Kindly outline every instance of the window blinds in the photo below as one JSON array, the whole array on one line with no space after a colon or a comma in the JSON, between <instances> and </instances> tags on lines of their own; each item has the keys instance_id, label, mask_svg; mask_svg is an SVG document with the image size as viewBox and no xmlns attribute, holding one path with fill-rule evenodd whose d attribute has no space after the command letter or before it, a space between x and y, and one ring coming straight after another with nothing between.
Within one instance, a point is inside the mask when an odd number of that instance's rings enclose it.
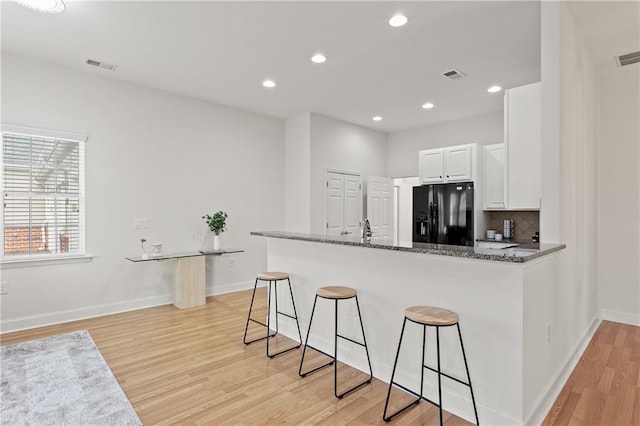
<instances>
[{"instance_id":1,"label":"window blinds","mask_svg":"<svg viewBox=\"0 0 640 426\"><path fill-rule=\"evenodd\" d=\"M84 249L82 214L83 204L83 142L6 132L3 132L2 166L3 216L3 236L4 242L3 253L5 257L20 255L52 255L70 253L82 253Z\"/></svg>"}]
</instances>

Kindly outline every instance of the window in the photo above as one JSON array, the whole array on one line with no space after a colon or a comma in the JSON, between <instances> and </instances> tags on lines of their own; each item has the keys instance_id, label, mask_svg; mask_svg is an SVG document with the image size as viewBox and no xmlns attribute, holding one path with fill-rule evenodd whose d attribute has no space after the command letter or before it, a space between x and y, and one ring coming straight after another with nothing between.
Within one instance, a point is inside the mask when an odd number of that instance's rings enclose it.
<instances>
[{"instance_id":1,"label":"window","mask_svg":"<svg viewBox=\"0 0 640 426\"><path fill-rule=\"evenodd\" d=\"M2 190L3 198L2 221L3 232L2 257L6 260L30 257L56 257L84 254L84 145L85 137L31 129L12 131L3 126L2 135Z\"/></svg>"}]
</instances>

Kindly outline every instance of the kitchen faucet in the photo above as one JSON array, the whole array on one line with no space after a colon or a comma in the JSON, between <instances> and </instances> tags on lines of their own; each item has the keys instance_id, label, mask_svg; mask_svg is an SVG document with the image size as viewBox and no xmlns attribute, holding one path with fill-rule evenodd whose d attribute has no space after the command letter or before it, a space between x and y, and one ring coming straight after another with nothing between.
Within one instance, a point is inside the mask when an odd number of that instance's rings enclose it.
<instances>
[{"instance_id":1,"label":"kitchen faucet","mask_svg":"<svg viewBox=\"0 0 640 426\"><path fill-rule=\"evenodd\" d=\"M372 234L371 227L368 219L365 219L363 222L362 237L365 238L371 238Z\"/></svg>"}]
</instances>

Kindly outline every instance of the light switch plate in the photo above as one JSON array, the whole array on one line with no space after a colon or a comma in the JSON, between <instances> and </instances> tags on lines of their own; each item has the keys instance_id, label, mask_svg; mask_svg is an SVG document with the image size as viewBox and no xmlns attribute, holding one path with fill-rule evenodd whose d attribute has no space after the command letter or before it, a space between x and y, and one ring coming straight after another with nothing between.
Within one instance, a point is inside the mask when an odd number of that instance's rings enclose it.
<instances>
[{"instance_id":1,"label":"light switch plate","mask_svg":"<svg viewBox=\"0 0 640 426\"><path fill-rule=\"evenodd\" d=\"M0 285L0 294L7 294L8 292L8 281L2 281Z\"/></svg>"},{"instance_id":2,"label":"light switch plate","mask_svg":"<svg viewBox=\"0 0 640 426\"><path fill-rule=\"evenodd\" d=\"M134 219L134 228L137 229L148 229L150 225L150 222L148 218L138 218Z\"/></svg>"}]
</instances>

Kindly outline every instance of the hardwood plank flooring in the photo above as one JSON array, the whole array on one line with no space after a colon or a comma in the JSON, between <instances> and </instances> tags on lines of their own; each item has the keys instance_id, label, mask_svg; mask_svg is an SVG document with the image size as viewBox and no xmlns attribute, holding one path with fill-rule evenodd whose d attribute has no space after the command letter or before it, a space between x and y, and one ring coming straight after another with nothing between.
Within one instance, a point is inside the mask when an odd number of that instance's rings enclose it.
<instances>
[{"instance_id":1,"label":"hardwood plank flooring","mask_svg":"<svg viewBox=\"0 0 640 426\"><path fill-rule=\"evenodd\" d=\"M88 330L143 423L149 425L299 424L383 424L382 415L388 385L378 379L340 400L333 396L333 375L331 369L322 370L303 379L298 376L301 348L271 359L265 357L265 341L244 345L242 341L251 292L244 291L207 298L207 305L180 311L171 305L1 335L1 344L5 345L83 329ZM438 408L423 402L396 418L392 424L438 424ZM257 309L254 318L266 318L266 291L264 287L256 297ZM360 380L362 373L341 365L341 378ZM445 412L444 422L448 425L469 424L460 418ZM278 338L273 350L293 344L288 338ZM263 333L263 328L255 325L248 337L260 337ZM409 397L400 395L393 405L399 407Z\"/></svg>"},{"instance_id":2,"label":"hardwood plank flooring","mask_svg":"<svg viewBox=\"0 0 640 426\"><path fill-rule=\"evenodd\" d=\"M343 425L384 424L381 417L388 385L377 380L340 400L333 397L333 375L329 369L301 379L297 374L301 350L295 350L272 359L266 358L264 341L245 346L242 339L251 292L244 291L208 298L205 306L180 311L171 305L1 335L0 344L7 345L67 332L88 329L144 425L307 424L339 424ZM545 420L543 425L640 425L640 327L603 321ZM438 424L438 409L424 402L393 420L394 424ZM256 297L257 309L255 319L266 316L265 289ZM445 425L469 424L462 419L446 412ZM393 406L399 407L411 398L395 390L397 397ZM288 347L292 342L285 338L278 338L274 349ZM345 376L359 380L357 371L342 366ZM262 336L261 327L255 326L248 338Z\"/></svg>"},{"instance_id":3,"label":"hardwood plank flooring","mask_svg":"<svg viewBox=\"0 0 640 426\"><path fill-rule=\"evenodd\" d=\"M640 328L624 324L604 321L600 325L542 425L640 425Z\"/></svg>"}]
</instances>

